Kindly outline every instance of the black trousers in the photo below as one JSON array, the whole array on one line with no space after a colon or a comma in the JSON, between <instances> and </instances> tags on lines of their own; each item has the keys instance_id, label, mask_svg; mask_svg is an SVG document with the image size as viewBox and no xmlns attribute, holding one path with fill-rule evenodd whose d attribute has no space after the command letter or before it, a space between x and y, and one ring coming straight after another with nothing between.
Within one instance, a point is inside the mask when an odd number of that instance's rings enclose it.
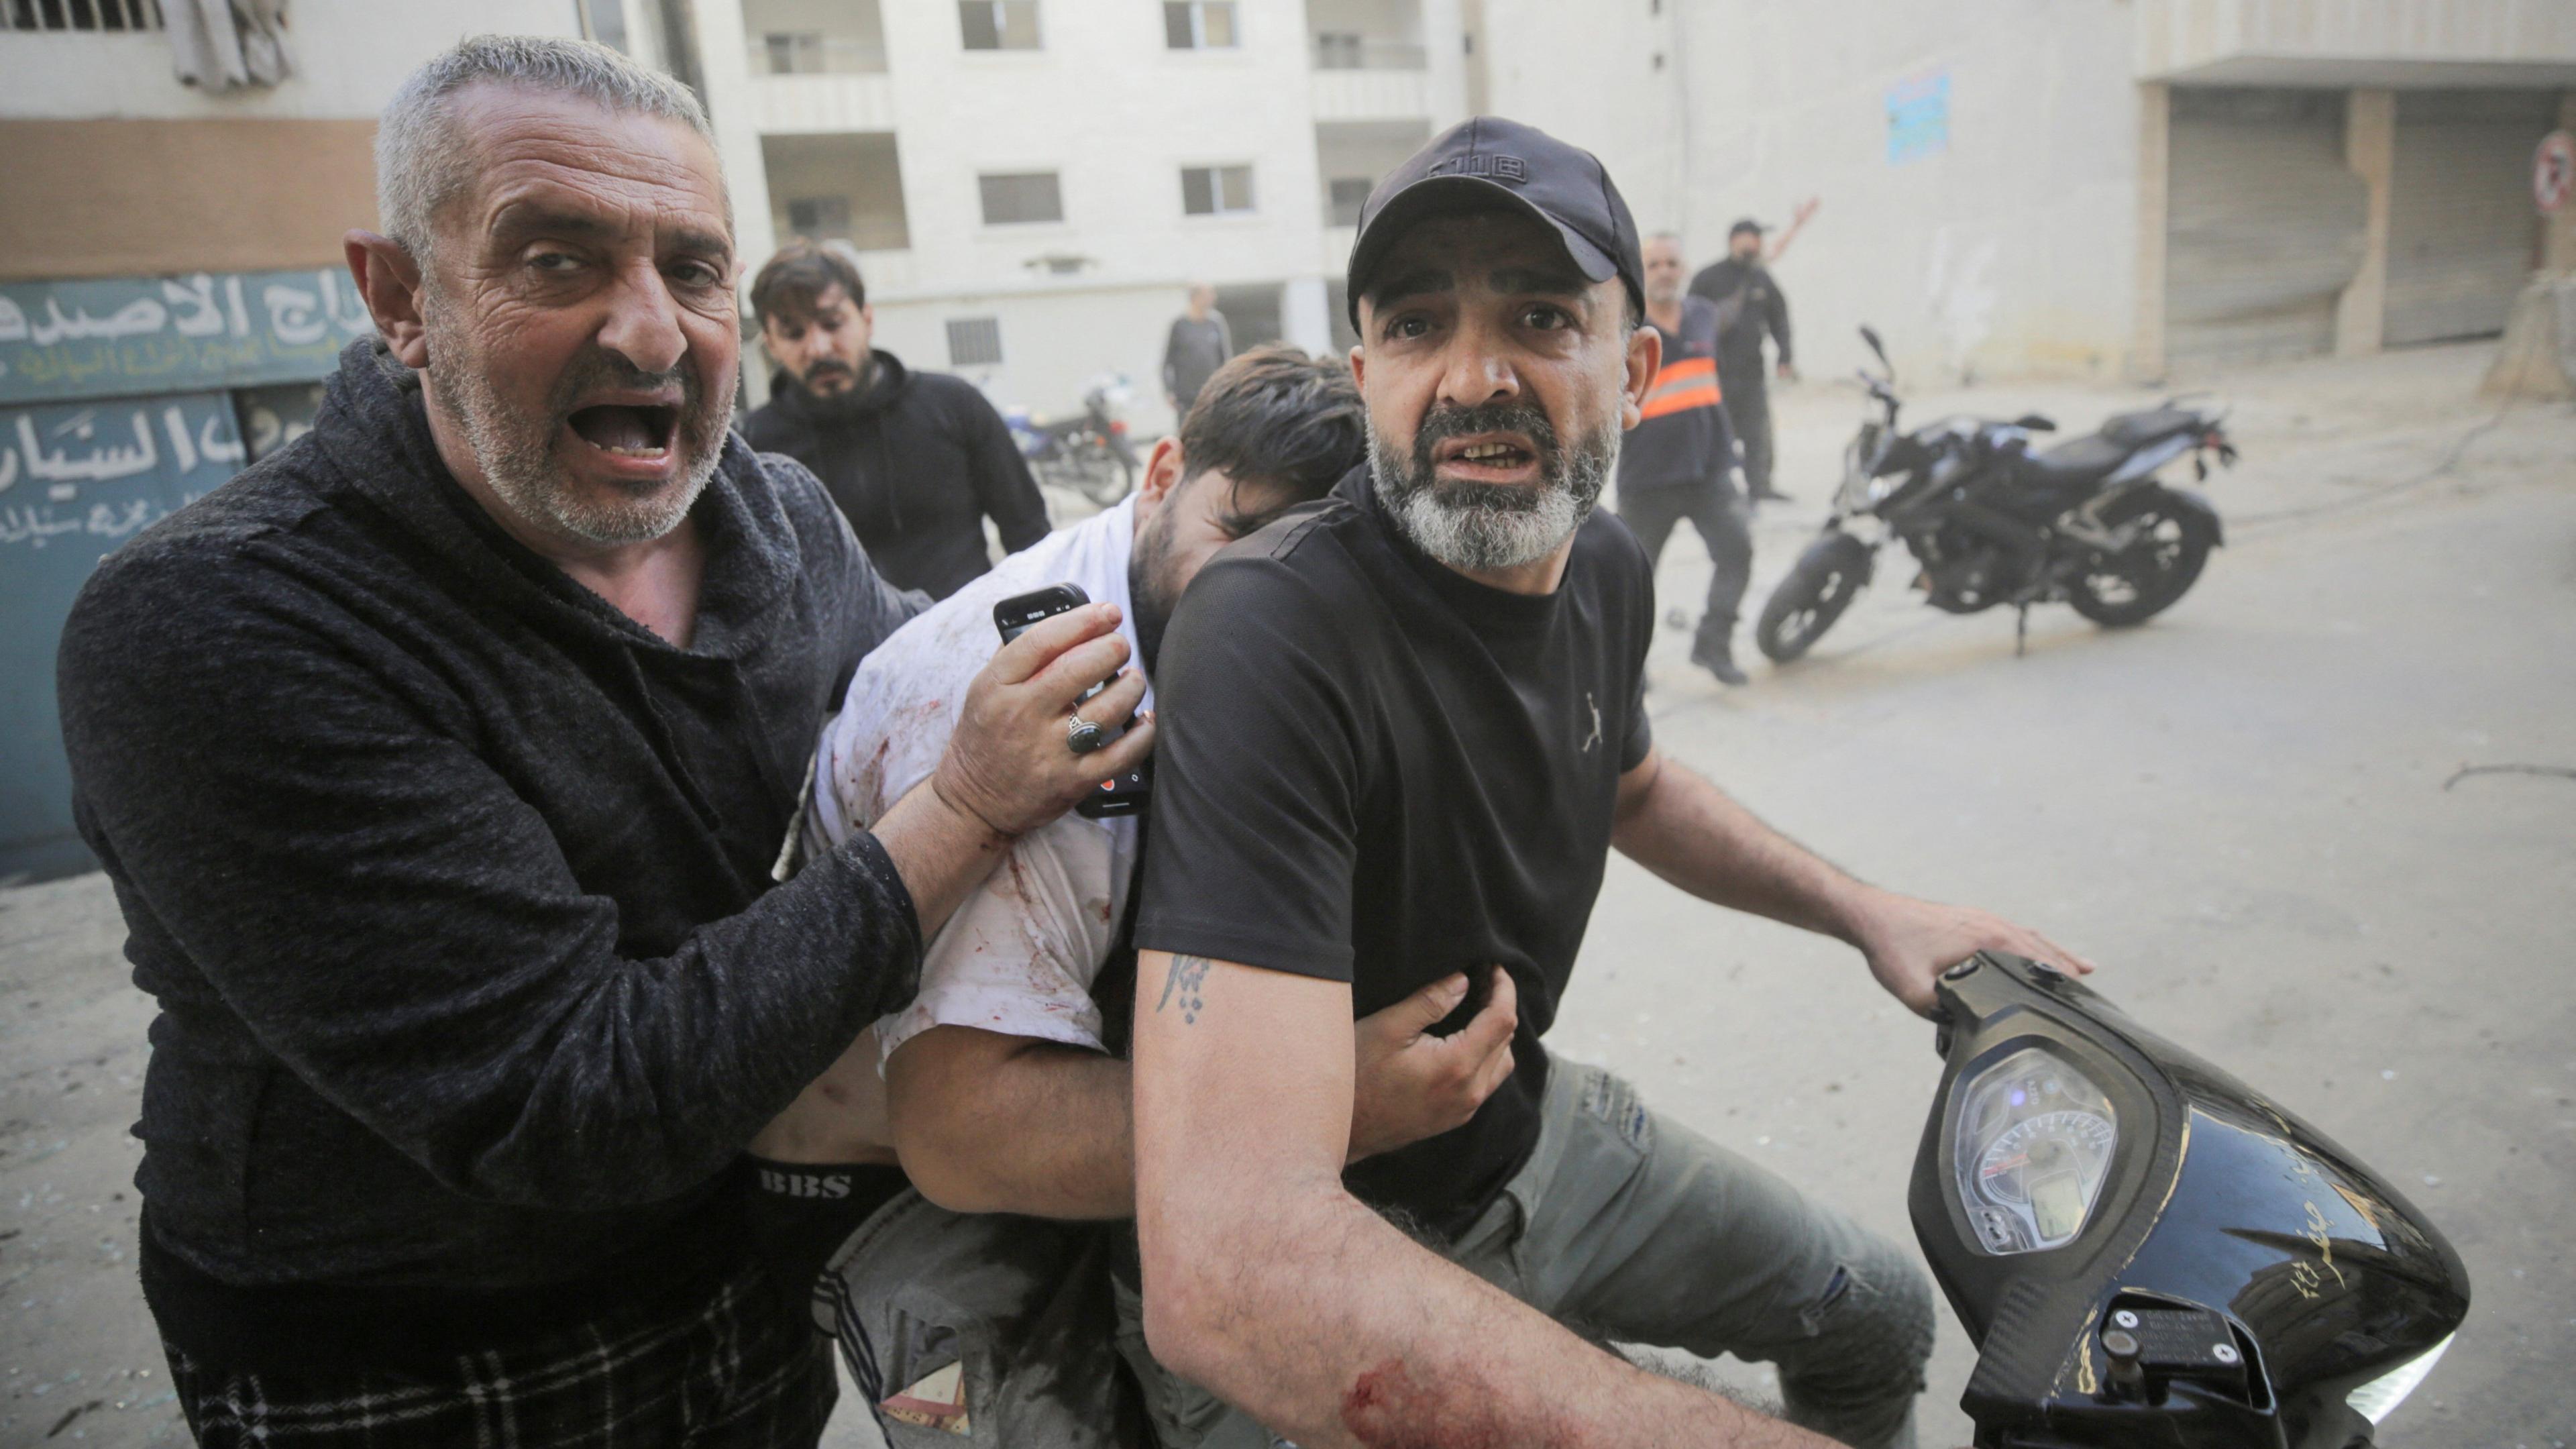
<instances>
[{"instance_id":1,"label":"black trousers","mask_svg":"<svg viewBox=\"0 0 2576 1449\"><path fill-rule=\"evenodd\" d=\"M1704 612L1695 637L1694 653L1708 652L1731 659L1731 637L1749 578L1752 555L1748 505L1731 483L1711 479L1699 483L1621 491L1618 513L1656 564L1676 523L1688 518L1707 547L1713 570Z\"/></svg>"},{"instance_id":2,"label":"black trousers","mask_svg":"<svg viewBox=\"0 0 2576 1449\"><path fill-rule=\"evenodd\" d=\"M1773 430L1765 376L1758 368L1740 377L1722 372L1720 380L1724 406L1729 422L1743 450L1743 468L1747 490L1757 497L1773 491Z\"/></svg>"}]
</instances>

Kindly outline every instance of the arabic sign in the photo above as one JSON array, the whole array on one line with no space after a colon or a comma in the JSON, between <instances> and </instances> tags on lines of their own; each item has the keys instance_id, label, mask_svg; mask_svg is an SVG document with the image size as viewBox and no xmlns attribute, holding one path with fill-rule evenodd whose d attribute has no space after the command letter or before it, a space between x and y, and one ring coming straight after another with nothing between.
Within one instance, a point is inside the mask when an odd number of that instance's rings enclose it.
<instances>
[{"instance_id":1,"label":"arabic sign","mask_svg":"<svg viewBox=\"0 0 2576 1449\"><path fill-rule=\"evenodd\" d=\"M1886 158L1893 166L1948 149L1950 77L1945 70L1909 80L1889 89L1883 97L1888 129Z\"/></svg>"},{"instance_id":2,"label":"arabic sign","mask_svg":"<svg viewBox=\"0 0 2576 1449\"><path fill-rule=\"evenodd\" d=\"M312 380L329 375L343 346L373 326L350 278L336 268L308 271L0 284L0 402L46 401Z\"/></svg>"},{"instance_id":3,"label":"arabic sign","mask_svg":"<svg viewBox=\"0 0 2576 1449\"><path fill-rule=\"evenodd\" d=\"M0 408L0 677L8 686L0 691L0 877L53 874L83 866L88 859L71 826L69 776L60 738L55 689L56 644L74 597L104 554L159 519L227 480L246 456L230 397L221 392L193 392L103 403Z\"/></svg>"}]
</instances>

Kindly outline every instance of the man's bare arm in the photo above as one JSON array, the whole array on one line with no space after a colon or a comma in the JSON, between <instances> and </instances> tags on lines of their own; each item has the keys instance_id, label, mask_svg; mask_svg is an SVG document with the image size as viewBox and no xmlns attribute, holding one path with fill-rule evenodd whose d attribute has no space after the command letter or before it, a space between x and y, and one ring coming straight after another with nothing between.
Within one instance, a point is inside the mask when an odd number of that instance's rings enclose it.
<instances>
[{"instance_id":1,"label":"man's bare arm","mask_svg":"<svg viewBox=\"0 0 2576 1449\"><path fill-rule=\"evenodd\" d=\"M2094 965L2037 933L1989 913L1910 898L1858 881L1775 830L1700 775L1656 750L1622 778L1612 839L1617 848L1671 884L1709 901L1836 937L1862 951L1880 982L1910 1008L1928 1014L1938 972L1981 949L1998 949L2049 961L2081 974Z\"/></svg>"},{"instance_id":2,"label":"man's bare arm","mask_svg":"<svg viewBox=\"0 0 2576 1449\"><path fill-rule=\"evenodd\" d=\"M1150 951L1141 957L1135 1039L1135 1123L1146 1330L1157 1359L1304 1446L1502 1443L1520 1446L1699 1445L1825 1449L1827 1441L1622 1363L1404 1236L1342 1189L1340 1176L1352 1097L1351 999L1346 984Z\"/></svg>"},{"instance_id":3,"label":"man's bare arm","mask_svg":"<svg viewBox=\"0 0 2576 1449\"><path fill-rule=\"evenodd\" d=\"M902 1042L886 1064L885 1086L893 1141L914 1184L932 1201L958 1212L1008 1212L1053 1218L1121 1218L1133 1215L1135 1177L1129 1064L1077 1046L955 1025L939 1025ZM1354 1161L1461 1126L1510 1073L1516 998L1508 976L1497 972L1496 992L1472 1022L1445 1038L1427 1033L1465 998L1465 974L1434 983L1355 1024L1358 1077L1347 1154Z\"/></svg>"}]
</instances>

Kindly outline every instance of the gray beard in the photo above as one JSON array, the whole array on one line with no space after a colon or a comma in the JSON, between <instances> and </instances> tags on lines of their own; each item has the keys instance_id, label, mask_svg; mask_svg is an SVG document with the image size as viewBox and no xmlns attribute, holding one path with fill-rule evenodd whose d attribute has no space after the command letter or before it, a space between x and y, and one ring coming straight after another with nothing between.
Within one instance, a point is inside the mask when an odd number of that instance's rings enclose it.
<instances>
[{"instance_id":1,"label":"gray beard","mask_svg":"<svg viewBox=\"0 0 2576 1449\"><path fill-rule=\"evenodd\" d=\"M705 409L696 383L685 381L682 416L671 443L682 452L682 472L674 483L643 493L614 491L604 499L578 492L553 452L552 443L564 417L555 408L534 416L503 401L474 362L473 350L457 329L436 320L450 313L433 297L425 297L431 381L463 434L491 491L515 514L546 529L601 547L630 545L665 537L687 516L722 460L722 419L710 429L695 413ZM600 358L587 367L577 362L563 383L576 396Z\"/></svg>"},{"instance_id":2,"label":"gray beard","mask_svg":"<svg viewBox=\"0 0 2576 1449\"><path fill-rule=\"evenodd\" d=\"M1617 428L1601 429L1543 464L1542 480L1536 490L1507 485L1443 484L1424 466L1387 446L1371 424L1366 441L1380 497L1397 529L1423 553L1451 568L1470 573L1512 569L1538 561L1564 543L1588 519L1614 472L1622 438Z\"/></svg>"}]
</instances>

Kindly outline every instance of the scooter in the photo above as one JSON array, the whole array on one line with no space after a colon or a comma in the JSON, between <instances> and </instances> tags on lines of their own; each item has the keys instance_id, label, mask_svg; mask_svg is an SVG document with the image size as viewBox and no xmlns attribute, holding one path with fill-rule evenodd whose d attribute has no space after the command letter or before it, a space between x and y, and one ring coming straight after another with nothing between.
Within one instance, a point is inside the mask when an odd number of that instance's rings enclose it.
<instances>
[{"instance_id":1,"label":"scooter","mask_svg":"<svg viewBox=\"0 0 2576 1449\"><path fill-rule=\"evenodd\" d=\"M1961 1403L1985 1449L2369 1449L2377 1426L2431 1373L2466 1315L2470 1287L2461 1258L2418 1209L2375 1173L2286 1109L2137 1025L2091 989L2037 961L1985 952L1952 968L1938 986L1943 1082L1922 1139L1909 1195L1910 1217L1935 1276L1981 1354Z\"/></svg>"}]
</instances>

